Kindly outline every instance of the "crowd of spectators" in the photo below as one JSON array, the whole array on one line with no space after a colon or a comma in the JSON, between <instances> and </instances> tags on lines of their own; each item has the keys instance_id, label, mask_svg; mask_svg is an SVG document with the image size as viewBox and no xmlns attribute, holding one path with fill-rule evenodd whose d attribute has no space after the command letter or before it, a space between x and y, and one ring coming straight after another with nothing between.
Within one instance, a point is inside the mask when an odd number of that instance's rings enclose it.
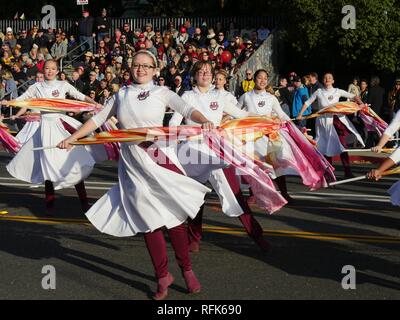
<instances>
[{"instance_id":1,"label":"crowd of spectators","mask_svg":"<svg viewBox=\"0 0 400 320\"><path fill-rule=\"evenodd\" d=\"M267 37L270 31L264 27L252 28L248 26L238 29L233 22L228 27L218 23L214 26L208 26L204 23L198 26L192 26L189 20L178 26L170 22L162 29L154 29L150 22L141 28L132 29L130 24L126 23L120 28L113 29L105 8L101 10L99 17L93 18L88 11L83 11L82 18L76 21L75 32L66 31L61 29L54 30L50 28L46 31L35 26L29 30L14 30L9 26L4 34L0 32L0 72L2 79L0 90L0 97L11 99L16 97L35 81L37 74L42 72L45 60L52 58L58 61L66 61L76 59L73 64L73 72L60 72L59 79L68 81L82 92L100 102L104 99L104 91L116 92L122 86L131 84L130 71L132 56L138 50L146 49L153 53L159 61L159 70L156 81L160 85L167 86L181 94L190 88L190 71L193 64L200 60L209 60L216 69L224 69L231 75L239 65L245 62ZM15 89L25 83L27 84L18 90ZM81 58L75 59L78 54L82 54Z\"/></svg>"}]
</instances>

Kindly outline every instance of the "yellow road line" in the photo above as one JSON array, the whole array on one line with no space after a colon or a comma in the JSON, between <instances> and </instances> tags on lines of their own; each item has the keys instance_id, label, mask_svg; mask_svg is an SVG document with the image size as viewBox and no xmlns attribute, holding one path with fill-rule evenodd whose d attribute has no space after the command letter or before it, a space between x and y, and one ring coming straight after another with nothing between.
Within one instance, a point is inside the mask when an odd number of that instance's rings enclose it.
<instances>
[{"instance_id":1,"label":"yellow road line","mask_svg":"<svg viewBox=\"0 0 400 320\"><path fill-rule=\"evenodd\" d=\"M345 234L323 233L298 231L264 229L263 234L268 236L281 237L287 237L309 239L319 240L348 241L370 242L379 243L400 243L400 237L386 236L361 235ZM91 226L90 222L85 219L50 218L52 217L40 218L29 216L0 216L0 221L9 221L31 223L36 223L51 224L55 225L60 224L70 224ZM205 232L235 235L247 235L243 228L222 227L207 225L203 225L203 231Z\"/></svg>"}]
</instances>

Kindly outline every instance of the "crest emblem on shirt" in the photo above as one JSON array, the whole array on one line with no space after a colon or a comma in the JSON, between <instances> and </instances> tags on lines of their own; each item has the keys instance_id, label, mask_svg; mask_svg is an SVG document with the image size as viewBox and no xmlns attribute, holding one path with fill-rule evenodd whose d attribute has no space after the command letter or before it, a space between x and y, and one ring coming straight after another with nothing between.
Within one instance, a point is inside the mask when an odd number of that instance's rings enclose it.
<instances>
[{"instance_id":1,"label":"crest emblem on shirt","mask_svg":"<svg viewBox=\"0 0 400 320\"><path fill-rule=\"evenodd\" d=\"M266 104L264 100L259 102L258 103L258 107L262 108L262 107L266 106L264 105Z\"/></svg>"},{"instance_id":2,"label":"crest emblem on shirt","mask_svg":"<svg viewBox=\"0 0 400 320\"><path fill-rule=\"evenodd\" d=\"M218 102L211 102L210 105L210 109L213 110L217 110L219 107Z\"/></svg>"},{"instance_id":3,"label":"crest emblem on shirt","mask_svg":"<svg viewBox=\"0 0 400 320\"><path fill-rule=\"evenodd\" d=\"M334 98L331 94L328 98L329 101L333 100L333 98Z\"/></svg>"},{"instance_id":4,"label":"crest emblem on shirt","mask_svg":"<svg viewBox=\"0 0 400 320\"><path fill-rule=\"evenodd\" d=\"M53 90L55 91L51 91L53 92L51 93L53 97L59 97L60 94L58 90Z\"/></svg>"},{"instance_id":5,"label":"crest emblem on shirt","mask_svg":"<svg viewBox=\"0 0 400 320\"><path fill-rule=\"evenodd\" d=\"M144 91L142 92L137 96L138 100L142 101L143 100L147 99L149 97L150 93L150 91Z\"/></svg>"}]
</instances>

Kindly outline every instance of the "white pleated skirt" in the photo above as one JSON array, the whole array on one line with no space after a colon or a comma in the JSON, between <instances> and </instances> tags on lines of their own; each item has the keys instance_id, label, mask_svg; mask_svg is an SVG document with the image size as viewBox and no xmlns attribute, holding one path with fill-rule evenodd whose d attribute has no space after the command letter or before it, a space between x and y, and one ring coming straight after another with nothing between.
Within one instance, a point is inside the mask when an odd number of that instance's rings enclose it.
<instances>
[{"instance_id":1,"label":"white pleated skirt","mask_svg":"<svg viewBox=\"0 0 400 320\"><path fill-rule=\"evenodd\" d=\"M52 181L56 190L73 186L85 179L89 176L95 163L94 157L85 147L81 146L74 147L69 151L55 148L37 151L31 150L37 147L54 146L71 135L65 128L61 119L67 123L73 128L78 129L82 124L78 121L65 115L57 113L42 114L42 116L39 128L34 133L32 137L22 146L20 150L6 167L9 173L14 177L20 180L35 184L42 184L47 180Z\"/></svg>"},{"instance_id":2,"label":"white pleated skirt","mask_svg":"<svg viewBox=\"0 0 400 320\"><path fill-rule=\"evenodd\" d=\"M19 143L24 144L31 138L39 127L40 125L40 121L28 121L18 133L15 138Z\"/></svg>"},{"instance_id":3,"label":"white pleated skirt","mask_svg":"<svg viewBox=\"0 0 400 320\"><path fill-rule=\"evenodd\" d=\"M316 136L317 148L322 154L330 157L338 155L344 151L346 147L341 144L337 131L334 126L334 120L333 115L325 115L317 118L315 123L316 131ZM354 126L347 117L343 115L339 115L338 118L355 137L359 141L362 146L365 146L361 136L357 131Z\"/></svg>"},{"instance_id":4,"label":"white pleated skirt","mask_svg":"<svg viewBox=\"0 0 400 320\"><path fill-rule=\"evenodd\" d=\"M210 189L191 178L158 165L146 151L136 144L122 142L121 147L118 174L119 182L96 202L86 214L90 222L101 232L118 237L134 236L138 233L147 233L163 227L170 229L183 223L189 218L194 218L202 205L206 194ZM169 147L163 147L159 149L179 168L184 172L173 152Z\"/></svg>"},{"instance_id":5,"label":"white pleated skirt","mask_svg":"<svg viewBox=\"0 0 400 320\"><path fill-rule=\"evenodd\" d=\"M243 210L239 204L222 169L227 167L228 165L216 155L214 151L212 150L202 142L196 141L187 141L189 142L180 143L177 148L178 159L186 172L188 176L202 183L210 182L214 190L219 197L223 213L230 217L237 217L243 214Z\"/></svg>"}]
</instances>

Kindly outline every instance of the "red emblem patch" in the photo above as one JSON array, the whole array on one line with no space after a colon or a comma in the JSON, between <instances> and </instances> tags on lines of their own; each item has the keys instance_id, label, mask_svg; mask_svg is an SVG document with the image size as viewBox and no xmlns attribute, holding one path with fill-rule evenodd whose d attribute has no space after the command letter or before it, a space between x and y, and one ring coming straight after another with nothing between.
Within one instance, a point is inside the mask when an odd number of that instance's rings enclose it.
<instances>
[{"instance_id":1,"label":"red emblem patch","mask_svg":"<svg viewBox=\"0 0 400 320\"><path fill-rule=\"evenodd\" d=\"M218 102L211 102L210 105L210 109L215 110L217 110L219 107Z\"/></svg>"},{"instance_id":2,"label":"red emblem patch","mask_svg":"<svg viewBox=\"0 0 400 320\"><path fill-rule=\"evenodd\" d=\"M55 97L59 97L60 94L58 90L54 90L56 91L52 91L52 96Z\"/></svg>"},{"instance_id":3,"label":"red emblem patch","mask_svg":"<svg viewBox=\"0 0 400 320\"><path fill-rule=\"evenodd\" d=\"M141 101L147 99L149 97L150 91L145 91L147 92L142 92L138 95L137 99Z\"/></svg>"}]
</instances>

